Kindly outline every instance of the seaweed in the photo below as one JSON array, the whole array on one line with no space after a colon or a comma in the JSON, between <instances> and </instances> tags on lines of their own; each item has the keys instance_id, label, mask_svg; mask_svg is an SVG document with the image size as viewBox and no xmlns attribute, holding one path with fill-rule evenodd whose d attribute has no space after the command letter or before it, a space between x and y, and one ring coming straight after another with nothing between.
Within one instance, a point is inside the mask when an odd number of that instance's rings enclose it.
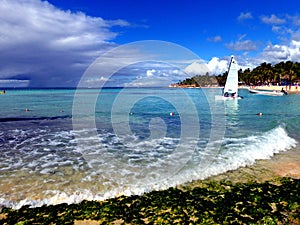
<instances>
[{"instance_id":1,"label":"seaweed","mask_svg":"<svg viewBox=\"0 0 300 225\"><path fill-rule=\"evenodd\" d=\"M274 181L261 183L235 183L227 182L204 181L198 187L188 188L170 188L166 190L149 192L141 196L122 196L104 201L100 202L94 201L83 201L78 204L64 204L44 206L36 208L30 208L30 206L24 206L18 210L7 208L2 208L0 212L0 224L74 224L75 221L88 220L97 221L101 224L300 224L300 198L299 194L300 186L300 180L289 178L276 178Z\"/></svg>"}]
</instances>

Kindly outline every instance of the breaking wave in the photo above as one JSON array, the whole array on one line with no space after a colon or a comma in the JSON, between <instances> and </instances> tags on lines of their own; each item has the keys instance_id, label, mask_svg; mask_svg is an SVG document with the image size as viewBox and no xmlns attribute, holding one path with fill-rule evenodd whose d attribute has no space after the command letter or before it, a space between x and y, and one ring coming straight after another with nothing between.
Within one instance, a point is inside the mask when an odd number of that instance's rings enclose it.
<instances>
[{"instance_id":1,"label":"breaking wave","mask_svg":"<svg viewBox=\"0 0 300 225\"><path fill-rule=\"evenodd\" d=\"M209 141L199 142L193 158L177 173L172 176L162 180L160 174L163 170L151 170L153 164L166 163L168 156L178 144L178 138L163 138L147 140L139 140L137 136L118 137L108 131L99 133L97 142L92 138L80 141L86 142L85 153L92 156L101 154L105 148L111 157L118 158L118 161L109 161L103 166L93 166L103 162L103 158L92 157L92 160L81 155L84 149L78 149L74 135L74 131L61 131L51 134L46 130L36 130L29 134L21 130L13 130L8 138L7 133L5 138L0 144L1 153L3 159L0 163L0 178L3 182L0 186L2 190L6 190L3 185L13 185L14 178L19 186L13 187L18 193L19 198L13 197L16 193L6 192L0 193L0 205L17 209L25 205L30 205L35 208L45 204L52 205L63 203L78 203L84 200L102 200L122 195L137 195L154 190L160 190L194 180L201 179L254 164L258 159L269 159L275 154L296 147L297 141L290 137L283 126L278 126L272 130L245 137L234 138L226 137L222 140L216 141L214 145L219 146L221 141L221 149L217 155L210 155L202 146ZM34 185L41 185L34 190L34 196L28 196L28 191L20 184L18 174L21 170L23 172L19 175L24 177L24 173L29 176L40 177L40 181L34 180ZM214 158L208 166L201 163L207 157ZM125 165L130 165L135 169L121 168L122 164L116 164L121 161ZM142 183L135 183L141 176L145 178ZM3 140L3 131L0 135ZM12 176L12 170L16 173Z\"/></svg>"}]
</instances>

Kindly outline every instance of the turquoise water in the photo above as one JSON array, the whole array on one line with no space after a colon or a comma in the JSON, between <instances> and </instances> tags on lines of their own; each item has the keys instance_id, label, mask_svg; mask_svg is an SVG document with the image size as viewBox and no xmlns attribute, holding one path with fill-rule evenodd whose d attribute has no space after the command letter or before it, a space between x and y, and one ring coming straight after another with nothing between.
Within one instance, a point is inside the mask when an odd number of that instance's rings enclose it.
<instances>
[{"instance_id":1,"label":"turquoise water","mask_svg":"<svg viewBox=\"0 0 300 225\"><path fill-rule=\"evenodd\" d=\"M117 89L74 89L8 90L6 95L0 95L0 149L1 153L0 168L0 205L17 208L27 204L34 206L49 204L80 202L85 199L92 200L100 200L124 194L128 195L166 188L194 180L201 179L241 167L254 164L257 159L270 159L275 153L297 149L300 138L300 95L276 96L262 96L249 94L247 90L241 90L239 94L245 98L241 100L216 101L214 97L220 93L222 89L190 89L156 88L137 89L133 88ZM260 111L263 116L257 116Z\"/></svg>"}]
</instances>

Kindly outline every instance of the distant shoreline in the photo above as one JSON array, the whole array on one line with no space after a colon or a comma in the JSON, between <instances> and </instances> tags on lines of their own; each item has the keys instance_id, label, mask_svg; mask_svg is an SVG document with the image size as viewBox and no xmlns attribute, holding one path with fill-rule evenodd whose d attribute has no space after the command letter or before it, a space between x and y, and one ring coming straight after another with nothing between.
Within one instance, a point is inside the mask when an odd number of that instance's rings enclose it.
<instances>
[{"instance_id":1,"label":"distant shoreline","mask_svg":"<svg viewBox=\"0 0 300 225\"><path fill-rule=\"evenodd\" d=\"M289 85L282 86L270 85L252 86L246 86L242 85L244 86L239 86L239 89L251 89L269 91L281 91L282 89L288 92L289 93L295 93L293 94L299 93L300 86L296 85L289 86ZM172 84L168 87L173 88L225 88L222 86L213 86L215 85L209 86L202 86L188 85L184 85Z\"/></svg>"}]
</instances>

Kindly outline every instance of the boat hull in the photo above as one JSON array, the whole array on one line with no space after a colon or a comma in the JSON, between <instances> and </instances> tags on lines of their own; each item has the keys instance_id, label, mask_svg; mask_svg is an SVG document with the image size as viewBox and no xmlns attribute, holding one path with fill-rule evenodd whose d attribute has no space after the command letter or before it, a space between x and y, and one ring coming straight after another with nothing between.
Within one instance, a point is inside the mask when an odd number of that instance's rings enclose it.
<instances>
[{"instance_id":1,"label":"boat hull","mask_svg":"<svg viewBox=\"0 0 300 225\"><path fill-rule=\"evenodd\" d=\"M261 91L257 90L249 89L249 92L253 94L265 95L270 96L281 96L285 95L285 93L276 91Z\"/></svg>"},{"instance_id":2,"label":"boat hull","mask_svg":"<svg viewBox=\"0 0 300 225\"><path fill-rule=\"evenodd\" d=\"M243 98L241 96L235 97L226 97L221 95L217 95L216 97L215 95L215 100L238 100Z\"/></svg>"}]
</instances>

